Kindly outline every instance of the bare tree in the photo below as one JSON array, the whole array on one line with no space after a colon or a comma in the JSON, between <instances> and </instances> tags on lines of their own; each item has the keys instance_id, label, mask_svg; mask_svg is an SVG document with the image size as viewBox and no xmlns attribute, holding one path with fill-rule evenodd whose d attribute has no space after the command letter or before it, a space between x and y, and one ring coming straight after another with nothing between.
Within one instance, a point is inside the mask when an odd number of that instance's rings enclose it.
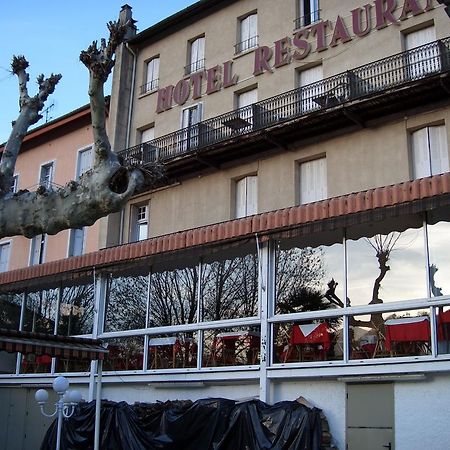
<instances>
[{"instance_id":1,"label":"bare tree","mask_svg":"<svg viewBox=\"0 0 450 450\"><path fill-rule=\"evenodd\" d=\"M18 77L20 98L19 102L20 112L1 156L0 165L0 238L7 236L22 235L30 238L39 234L55 234L65 229L79 228L93 224L96 220L120 209L144 181L144 174L139 168L123 166L118 157L112 150L106 131L105 121L106 113L105 108L104 85L113 68L115 51L124 40L129 23L117 22L108 22L109 40L102 39L99 47L95 41L86 50L81 52L80 59L89 71L89 93L94 143L94 164L92 169L81 176L80 181L70 181L66 186L59 188L40 186L34 193L24 190L17 193L11 193L15 165L23 140L29 127L40 120L45 101L54 90L62 75L53 75L47 78L41 74L37 79L39 89L36 95L30 96L28 92L28 61L22 56L15 56L12 61L12 72ZM146 170L146 179L150 184L161 176L160 166L155 165L154 169Z\"/></svg>"}]
</instances>

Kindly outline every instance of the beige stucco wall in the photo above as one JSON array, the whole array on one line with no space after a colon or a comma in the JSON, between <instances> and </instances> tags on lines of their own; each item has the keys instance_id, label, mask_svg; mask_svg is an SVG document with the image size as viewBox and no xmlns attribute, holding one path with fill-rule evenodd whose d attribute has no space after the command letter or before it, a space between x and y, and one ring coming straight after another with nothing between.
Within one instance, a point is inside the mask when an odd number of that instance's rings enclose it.
<instances>
[{"instance_id":1,"label":"beige stucco wall","mask_svg":"<svg viewBox=\"0 0 450 450\"><path fill-rule=\"evenodd\" d=\"M19 182L18 189L24 189L35 190L38 184L41 166L47 163L54 162L54 171L53 182L59 185L63 185L76 177L78 151L92 144L92 131L90 125L49 140L21 153L18 158L14 172L19 176ZM12 243L8 270L12 270L28 266L30 257L31 240L23 237L13 237L0 240L0 244L7 241ZM64 258L68 256L69 236L69 230L61 232L54 236L48 236L47 241L44 260L46 262ZM99 228L98 223L86 229L85 242L85 251L90 252L99 249Z\"/></svg>"}]
</instances>

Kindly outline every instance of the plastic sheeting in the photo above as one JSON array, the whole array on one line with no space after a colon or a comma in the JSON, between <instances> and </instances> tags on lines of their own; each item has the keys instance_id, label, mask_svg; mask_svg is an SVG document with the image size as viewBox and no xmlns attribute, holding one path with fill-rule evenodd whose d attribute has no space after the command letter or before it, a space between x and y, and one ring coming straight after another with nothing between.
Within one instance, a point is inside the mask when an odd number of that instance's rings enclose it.
<instances>
[{"instance_id":1,"label":"plastic sheeting","mask_svg":"<svg viewBox=\"0 0 450 450\"><path fill-rule=\"evenodd\" d=\"M149 404L138 403L132 406L124 402L117 403L103 400L101 411L101 435L100 449L105 450L207 450L211 449L218 450L320 450L322 434L321 419L321 411L316 408L309 408L296 401L284 401L271 406L257 400L242 402L219 398L199 400L195 402L183 401ZM94 435L95 401L79 405L73 417L64 421L61 444L61 450L87 450L93 448ZM54 450L56 442L56 420L48 430L40 450Z\"/></svg>"}]
</instances>

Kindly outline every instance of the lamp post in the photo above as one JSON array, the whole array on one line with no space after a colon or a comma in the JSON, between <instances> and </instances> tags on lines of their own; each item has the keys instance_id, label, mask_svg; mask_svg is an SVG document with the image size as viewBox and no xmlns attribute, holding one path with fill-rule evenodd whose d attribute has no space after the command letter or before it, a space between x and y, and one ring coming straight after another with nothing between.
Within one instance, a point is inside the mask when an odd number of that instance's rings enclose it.
<instances>
[{"instance_id":1,"label":"lamp post","mask_svg":"<svg viewBox=\"0 0 450 450\"><path fill-rule=\"evenodd\" d=\"M48 392L44 389L40 389L36 391L35 398L40 407L41 413L45 416L50 418L56 415L57 417L57 435L56 450L60 450L61 435L63 418L68 418L73 415L76 405L82 400L82 396L80 392L76 390L68 390L69 386L69 382L65 377L59 376L53 382L53 390L58 394L59 398L55 405L55 409L53 413L49 414L44 411L45 404L48 400L49 396Z\"/></svg>"}]
</instances>

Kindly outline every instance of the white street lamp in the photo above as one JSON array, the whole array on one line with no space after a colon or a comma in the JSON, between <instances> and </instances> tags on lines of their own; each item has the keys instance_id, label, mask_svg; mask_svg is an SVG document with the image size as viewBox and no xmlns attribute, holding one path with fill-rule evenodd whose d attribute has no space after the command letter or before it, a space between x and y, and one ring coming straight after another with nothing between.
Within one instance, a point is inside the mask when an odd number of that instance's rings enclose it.
<instances>
[{"instance_id":1,"label":"white street lamp","mask_svg":"<svg viewBox=\"0 0 450 450\"><path fill-rule=\"evenodd\" d=\"M69 386L69 381L64 377L60 376L55 379L53 383L53 390L58 394L59 398L55 405L55 409L53 413L49 414L44 411L44 407L49 397L48 392L44 389L39 389L35 395L35 399L40 407L41 413L45 416L50 418L57 415L57 435L56 450L60 450L61 435L63 418L68 418L72 416L76 406L82 399L82 394L76 390L68 390Z\"/></svg>"}]
</instances>

